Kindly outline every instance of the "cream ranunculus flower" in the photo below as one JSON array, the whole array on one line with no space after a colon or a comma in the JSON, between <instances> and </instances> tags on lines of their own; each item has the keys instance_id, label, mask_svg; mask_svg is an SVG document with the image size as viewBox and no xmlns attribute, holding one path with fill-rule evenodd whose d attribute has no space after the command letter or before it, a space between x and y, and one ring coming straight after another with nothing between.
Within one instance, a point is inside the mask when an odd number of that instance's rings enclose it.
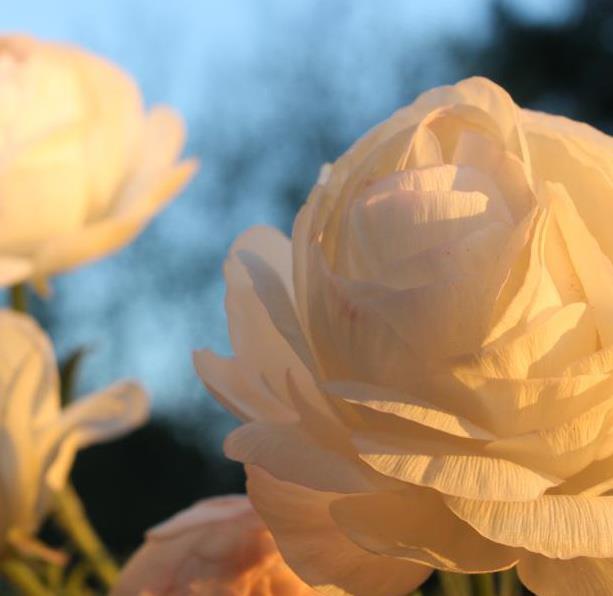
<instances>
[{"instance_id":1,"label":"cream ranunculus flower","mask_svg":"<svg viewBox=\"0 0 613 596\"><path fill-rule=\"evenodd\" d=\"M52 348L47 337L30 317L2 309L0 318L0 552L8 543L19 547L35 532L52 505L53 495L64 487L77 450L83 447L118 436L142 424L148 416L149 404L147 396L141 386L133 382L120 382L100 392L81 399L62 410L60 404L58 374Z\"/></svg>"},{"instance_id":2,"label":"cream ranunculus flower","mask_svg":"<svg viewBox=\"0 0 613 596\"><path fill-rule=\"evenodd\" d=\"M21 36L0 37L0 287L30 279L43 291L48 276L98 258L125 245L145 226L153 215L180 190L194 172L196 164L192 161L176 163L184 142L185 131L180 116L168 107L156 107L145 114L138 88L127 75L103 59L68 45L44 42Z\"/></svg>"},{"instance_id":3,"label":"cream ranunculus flower","mask_svg":"<svg viewBox=\"0 0 613 596\"><path fill-rule=\"evenodd\" d=\"M517 566L521 580L537 594L561 596L613 594L613 232L613 139L581 123L517 108L505 91L486 79L475 78L427 92L362 138L322 175L296 220L291 241L272 228L253 228L236 241L226 265L228 319L235 357L226 359L207 352L196 354L196 366L211 392L246 423L227 438L226 453L248 465L250 499L270 528L286 560L304 580L330 594L401 595L431 568L477 573Z\"/></svg>"},{"instance_id":4,"label":"cream ranunculus flower","mask_svg":"<svg viewBox=\"0 0 613 596\"><path fill-rule=\"evenodd\" d=\"M126 565L111 596L314 596L315 592L295 575L282 559L271 535L254 510L246 497L236 495L203 500L147 533L147 541Z\"/></svg>"}]
</instances>

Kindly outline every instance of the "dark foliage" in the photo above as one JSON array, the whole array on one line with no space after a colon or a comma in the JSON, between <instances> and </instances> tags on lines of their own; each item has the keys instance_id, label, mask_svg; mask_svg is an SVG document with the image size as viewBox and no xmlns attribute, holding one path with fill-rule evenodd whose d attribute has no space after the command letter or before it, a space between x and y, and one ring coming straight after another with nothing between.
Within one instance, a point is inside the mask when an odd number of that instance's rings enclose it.
<instances>
[{"instance_id":1,"label":"dark foliage","mask_svg":"<svg viewBox=\"0 0 613 596\"><path fill-rule=\"evenodd\" d=\"M494 9L494 27L490 42L484 47L467 49L471 58L466 64L470 71L482 73L505 87L520 105L556 112L583 121L610 132L613 126L613 3L609 0L584 0L577 3L576 9L568 18L552 24L529 22L518 16L508 4L498 0Z\"/></svg>"},{"instance_id":2,"label":"dark foliage","mask_svg":"<svg viewBox=\"0 0 613 596\"><path fill-rule=\"evenodd\" d=\"M91 521L109 548L121 558L125 557L141 543L144 531L200 499L217 494L244 492L244 474L241 466L195 446L195 441L181 440L176 429L162 421L154 420L145 427L120 440L86 449L79 454L71 479L86 506Z\"/></svg>"}]
</instances>

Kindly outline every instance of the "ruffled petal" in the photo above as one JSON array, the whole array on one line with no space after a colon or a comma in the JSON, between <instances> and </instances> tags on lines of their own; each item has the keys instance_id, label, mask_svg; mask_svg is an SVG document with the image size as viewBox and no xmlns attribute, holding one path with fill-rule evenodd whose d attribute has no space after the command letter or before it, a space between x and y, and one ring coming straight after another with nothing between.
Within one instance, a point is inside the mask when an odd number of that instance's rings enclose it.
<instances>
[{"instance_id":1,"label":"ruffled petal","mask_svg":"<svg viewBox=\"0 0 613 596\"><path fill-rule=\"evenodd\" d=\"M589 558L580 557L568 560L559 560L531 554L522 557L517 567L519 577L524 585L531 591L540 596L600 596L613 593L613 559Z\"/></svg>"},{"instance_id":2,"label":"ruffled petal","mask_svg":"<svg viewBox=\"0 0 613 596\"><path fill-rule=\"evenodd\" d=\"M613 185L613 168L608 157L611 151L611 138L587 125L562 118L545 114L528 112L524 110L523 115L530 151L531 162L537 179L562 184L568 192L580 216L604 253L609 259L613 259L613 241L607 219L601 215L610 209L610 196Z\"/></svg>"},{"instance_id":3,"label":"ruffled petal","mask_svg":"<svg viewBox=\"0 0 613 596\"><path fill-rule=\"evenodd\" d=\"M456 370L451 375L441 374L434 377L427 395L437 405L470 420L500 437L512 437L520 434L551 429L567 422L609 399L613 390L613 374L567 374L557 377L527 379L493 378L477 373Z\"/></svg>"},{"instance_id":4,"label":"ruffled petal","mask_svg":"<svg viewBox=\"0 0 613 596\"><path fill-rule=\"evenodd\" d=\"M324 384L324 389L333 396L340 398L344 401L365 407L376 412L389 414L458 437L485 440L494 440L496 436L475 425L468 420L436 407L405 393L383 387L350 381L332 382ZM367 415L363 410L359 416L363 418Z\"/></svg>"},{"instance_id":5,"label":"ruffled petal","mask_svg":"<svg viewBox=\"0 0 613 596\"><path fill-rule=\"evenodd\" d=\"M420 586L432 572L430 568L410 562L369 553L359 548L343 535L331 518L329 512L330 503L339 496L334 493L315 491L289 483L280 481L254 466L247 466L249 496L256 510L268 525L285 560L302 579L323 594L330 596L403 596Z\"/></svg>"},{"instance_id":6,"label":"ruffled petal","mask_svg":"<svg viewBox=\"0 0 613 596\"><path fill-rule=\"evenodd\" d=\"M613 497L601 497L558 495L545 495L535 500L524 502L469 500L446 496L446 502L453 512L487 538L495 542L525 549L551 558L568 559L584 556L602 558L613 557Z\"/></svg>"},{"instance_id":7,"label":"ruffled petal","mask_svg":"<svg viewBox=\"0 0 613 596\"><path fill-rule=\"evenodd\" d=\"M350 496L332 501L330 508L332 517L346 535L359 546L375 554L403 558L437 567L448 571L478 573L500 570L513 566L520 556L517 550L489 541L451 513L434 491L413 489L402 492L380 492L375 494Z\"/></svg>"},{"instance_id":8,"label":"ruffled petal","mask_svg":"<svg viewBox=\"0 0 613 596\"><path fill-rule=\"evenodd\" d=\"M573 303L558 309L542 320L538 320L528 327L526 333L508 342L501 340L489 345L478 354L456 361L457 370L481 374L487 377L520 379L534 377L555 377L560 375L566 366L598 349L598 336L591 309L584 303Z\"/></svg>"},{"instance_id":9,"label":"ruffled petal","mask_svg":"<svg viewBox=\"0 0 613 596\"><path fill-rule=\"evenodd\" d=\"M513 217L513 221L519 223L537 204L537 200L527 177L525 165L516 155L508 151L503 143L467 130L460 133L454 152L452 162L481 172L481 178L485 194L503 205Z\"/></svg>"},{"instance_id":10,"label":"ruffled petal","mask_svg":"<svg viewBox=\"0 0 613 596\"><path fill-rule=\"evenodd\" d=\"M441 282L410 289L393 291L373 290L366 292L354 283L339 281L349 287L346 291L355 303L359 300L366 302L376 315L396 330L397 334L423 359L438 361L469 353L478 352L488 334L495 305L509 268L526 242L531 219L527 219L512 230L503 224L492 224L491 229L482 230L477 250L487 252L488 258L472 261L476 267L470 267L471 271L458 279L448 279Z\"/></svg>"},{"instance_id":11,"label":"ruffled petal","mask_svg":"<svg viewBox=\"0 0 613 596\"><path fill-rule=\"evenodd\" d=\"M287 419L287 414L268 412L267 404L275 399L281 407L272 406L275 410L284 409L289 403L286 385L286 373L290 368L303 385L308 383L310 374L288 341L276 327L267 305L262 299L267 297L265 293L265 281L259 281L257 289L252 278L262 269L272 281L272 294L277 284L281 294L287 298L283 303L288 309L288 317L294 322L292 299L292 255L290 240L276 229L258 225L240 235L231 248L229 257L223 267L227 286L225 304L231 341L236 355L236 362L219 362L213 366L212 355L206 357L211 365L208 373L201 369L214 392L216 385L234 386L240 377L242 383L257 389L257 394L262 396L262 408L258 407L257 400L245 395L245 401L250 401L249 410L254 418ZM257 272L250 271L242 261L240 255L255 255ZM235 392L235 397L224 395L223 399L234 401L234 412L242 394ZM232 368L236 368L237 380L232 379ZM205 360L200 360L201 366L206 366ZM228 372L223 381L223 369ZM262 295L258 295L258 287Z\"/></svg>"},{"instance_id":12,"label":"ruffled petal","mask_svg":"<svg viewBox=\"0 0 613 596\"><path fill-rule=\"evenodd\" d=\"M609 399L591 409L587 410L575 418L554 428L491 442L486 447L486 451L492 455L504 457L526 466L543 471L559 478L568 478L576 474L596 460L604 458L613 453L609 432L613 416L613 399Z\"/></svg>"},{"instance_id":13,"label":"ruffled petal","mask_svg":"<svg viewBox=\"0 0 613 596\"><path fill-rule=\"evenodd\" d=\"M550 185L550 191L553 196L552 207L554 211L570 257L594 314L596 324L603 347L613 345L613 306L610 298L613 292L613 264L610 259L612 255L608 257L604 254L586 223L581 217L576 207L563 185ZM589 189L583 189L583 194L589 194ZM613 180L610 187L613 191Z\"/></svg>"},{"instance_id":14,"label":"ruffled petal","mask_svg":"<svg viewBox=\"0 0 613 596\"><path fill-rule=\"evenodd\" d=\"M281 425L260 422L244 425L233 431L226 439L224 445L225 454L230 458L246 464L254 464L281 480L291 482L315 490L341 493L364 492L375 490L382 484L386 484L385 479L380 480L368 467L363 465L355 456L351 457L327 446L323 447L297 425Z\"/></svg>"},{"instance_id":15,"label":"ruffled petal","mask_svg":"<svg viewBox=\"0 0 613 596\"><path fill-rule=\"evenodd\" d=\"M438 109L456 105L473 106L482 116L495 123L495 127L499 130L503 141L522 159L527 155L525 140L520 122L519 111L506 91L491 81L482 77L473 77L464 80L453 86L442 86L423 93L408 106L396 112L387 120L374 128L351 147L334 165L334 170L328 184L332 191L338 192L339 187L346 181L347 173L354 170L374 148L402 130L414 127L430 114Z\"/></svg>"},{"instance_id":16,"label":"ruffled petal","mask_svg":"<svg viewBox=\"0 0 613 596\"><path fill-rule=\"evenodd\" d=\"M420 368L418 356L399 335L395 327L382 319L366 298L372 286L355 282L350 284L332 272L319 246L313 244L310 249L308 279L308 314L310 339L326 379L350 379L377 384L385 384L386 380L393 379L399 382L411 383Z\"/></svg>"},{"instance_id":17,"label":"ruffled petal","mask_svg":"<svg viewBox=\"0 0 613 596\"><path fill-rule=\"evenodd\" d=\"M222 358L208 350L194 352L193 358L196 371L207 388L212 393L219 403L240 419L244 421L254 420L281 421L290 421L296 419L296 415L275 392L268 383L264 374L259 375L250 373L238 358Z\"/></svg>"},{"instance_id":18,"label":"ruffled petal","mask_svg":"<svg viewBox=\"0 0 613 596\"><path fill-rule=\"evenodd\" d=\"M354 431L353 440L360 458L379 473L404 482L434 488L442 493L476 499L527 501L542 495L547 489L559 483L560 479L530 469L508 460L492 456L484 450L485 442L457 438L422 426L401 420L395 421L388 416L377 423L370 415L363 429Z\"/></svg>"},{"instance_id":19,"label":"ruffled petal","mask_svg":"<svg viewBox=\"0 0 613 596\"><path fill-rule=\"evenodd\" d=\"M305 365L311 370L317 370L307 341L299 322L289 295L277 273L266 261L256 254L241 250L238 256L250 276L256 293L267 312L271 322L280 336L284 339L301 361Z\"/></svg>"}]
</instances>

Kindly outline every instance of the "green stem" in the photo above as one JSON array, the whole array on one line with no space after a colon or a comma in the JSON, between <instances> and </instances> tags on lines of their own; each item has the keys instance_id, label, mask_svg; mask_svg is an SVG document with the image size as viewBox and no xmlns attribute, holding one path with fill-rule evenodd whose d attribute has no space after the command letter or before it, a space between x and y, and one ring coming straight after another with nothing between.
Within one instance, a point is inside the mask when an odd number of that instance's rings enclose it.
<instances>
[{"instance_id":1,"label":"green stem","mask_svg":"<svg viewBox=\"0 0 613 596\"><path fill-rule=\"evenodd\" d=\"M475 588L475 592L477 596L496 596L495 583L493 574L489 573L484 573L482 574L477 574L472 576L473 584Z\"/></svg>"},{"instance_id":2,"label":"green stem","mask_svg":"<svg viewBox=\"0 0 613 596\"><path fill-rule=\"evenodd\" d=\"M500 596L517 596L519 593L519 585L516 572L514 568L512 568L507 570L499 573L500 584L499 582L499 592Z\"/></svg>"},{"instance_id":3,"label":"green stem","mask_svg":"<svg viewBox=\"0 0 613 596\"><path fill-rule=\"evenodd\" d=\"M55 518L58 523L67 533L75 545L83 554L89 562L93 570L108 588L112 587L118 577L118 568L90 523L78 495L72 486L67 485L64 489L55 495Z\"/></svg>"},{"instance_id":4,"label":"green stem","mask_svg":"<svg viewBox=\"0 0 613 596\"><path fill-rule=\"evenodd\" d=\"M26 313L28 312L28 303L27 288L25 284L18 284L11 287L9 293L10 291L10 304L12 309L19 312Z\"/></svg>"},{"instance_id":5,"label":"green stem","mask_svg":"<svg viewBox=\"0 0 613 596\"><path fill-rule=\"evenodd\" d=\"M28 565L17 559L8 558L0 561L0 574L4 576L12 585L19 589L20 593L24 596L53 596L53 593L44 586L34 572Z\"/></svg>"},{"instance_id":6,"label":"green stem","mask_svg":"<svg viewBox=\"0 0 613 596\"><path fill-rule=\"evenodd\" d=\"M445 596L471 596L472 592L469 577L463 574L439 571L438 574L440 585Z\"/></svg>"},{"instance_id":7,"label":"green stem","mask_svg":"<svg viewBox=\"0 0 613 596\"><path fill-rule=\"evenodd\" d=\"M86 586L87 578L90 570L89 563L85 562L81 562L72 570L64 587L65 596L83 596L90 593Z\"/></svg>"}]
</instances>

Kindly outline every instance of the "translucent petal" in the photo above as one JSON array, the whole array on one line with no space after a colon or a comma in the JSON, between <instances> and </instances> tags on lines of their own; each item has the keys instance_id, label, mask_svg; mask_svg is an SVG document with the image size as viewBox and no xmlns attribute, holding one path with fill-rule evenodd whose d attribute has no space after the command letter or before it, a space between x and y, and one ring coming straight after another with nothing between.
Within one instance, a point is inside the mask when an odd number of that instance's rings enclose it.
<instances>
[{"instance_id":1,"label":"translucent petal","mask_svg":"<svg viewBox=\"0 0 613 596\"><path fill-rule=\"evenodd\" d=\"M602 558L613 556L613 497L601 497L558 495L545 495L537 499L525 502L469 500L446 496L446 502L453 512L476 529L479 533L495 542L525 549L551 558L568 559L584 556Z\"/></svg>"},{"instance_id":2,"label":"translucent petal","mask_svg":"<svg viewBox=\"0 0 613 596\"><path fill-rule=\"evenodd\" d=\"M128 214L107 218L69 233L57 236L40 246L34 256L34 278L44 278L55 273L67 270L80 264L98 259L121 248L136 236L163 205L176 195L192 176L195 170L195 162L185 162L159 175L151 186L143 189L139 209L134 209Z\"/></svg>"},{"instance_id":3,"label":"translucent petal","mask_svg":"<svg viewBox=\"0 0 613 596\"><path fill-rule=\"evenodd\" d=\"M495 436L465 419L443 410L437 408L408 394L384 387L349 381L332 381L324 385L324 389L333 396L340 398L347 402L363 406L376 412L385 413L408 420L439 431L459 437L486 440L493 440ZM365 412L360 415L365 416Z\"/></svg>"},{"instance_id":4,"label":"translucent petal","mask_svg":"<svg viewBox=\"0 0 613 596\"><path fill-rule=\"evenodd\" d=\"M386 417L377 427L370 418L365 429L353 432L354 443L361 459L380 473L401 481L433 488L443 493L467 498L522 501L536 498L561 481L554 477L534 471L505 459L494 457L483 450L485 443L473 440L461 439L403 421L393 422Z\"/></svg>"},{"instance_id":5,"label":"translucent petal","mask_svg":"<svg viewBox=\"0 0 613 596\"><path fill-rule=\"evenodd\" d=\"M415 589L425 581L432 571L429 567L389 557L371 554L359 548L340 531L330 516L329 509L330 503L340 495L334 493L313 491L290 483L280 481L254 466L247 466L248 481L247 488L252 503L270 529L285 560L300 577L320 592L329 596L403 596Z\"/></svg>"},{"instance_id":6,"label":"translucent petal","mask_svg":"<svg viewBox=\"0 0 613 596\"><path fill-rule=\"evenodd\" d=\"M297 425L288 424L284 425L261 422L254 422L235 429L226 439L224 446L225 454L230 458L248 464L255 464L280 480L291 482L315 490L343 493L366 492L377 489L377 475L354 456L348 456L329 446L322 447Z\"/></svg>"},{"instance_id":7,"label":"translucent petal","mask_svg":"<svg viewBox=\"0 0 613 596\"><path fill-rule=\"evenodd\" d=\"M579 557L568 560L558 560L536 555L522 556L517 568L518 574L523 584L534 593L540 596L600 596L613 593L613 560L609 559Z\"/></svg>"},{"instance_id":8,"label":"translucent petal","mask_svg":"<svg viewBox=\"0 0 613 596\"><path fill-rule=\"evenodd\" d=\"M588 301L594 312L594 317L603 347L613 345L613 306L610 299L613 288L613 262L602 251L591 230L580 216L578 210L563 186L550 186L550 192L555 195L552 205L575 270L584 290ZM588 193L588 189L583 189L584 194ZM613 181L610 188L613 190Z\"/></svg>"},{"instance_id":9,"label":"translucent petal","mask_svg":"<svg viewBox=\"0 0 613 596\"><path fill-rule=\"evenodd\" d=\"M467 524L461 521L445 506L440 497L434 491L412 489L404 492L381 492L373 494L349 496L333 501L330 508L331 515L345 534L360 547L376 554L404 558L454 572L487 572L512 567L520 554L513 549L493 543L480 535Z\"/></svg>"}]
</instances>

